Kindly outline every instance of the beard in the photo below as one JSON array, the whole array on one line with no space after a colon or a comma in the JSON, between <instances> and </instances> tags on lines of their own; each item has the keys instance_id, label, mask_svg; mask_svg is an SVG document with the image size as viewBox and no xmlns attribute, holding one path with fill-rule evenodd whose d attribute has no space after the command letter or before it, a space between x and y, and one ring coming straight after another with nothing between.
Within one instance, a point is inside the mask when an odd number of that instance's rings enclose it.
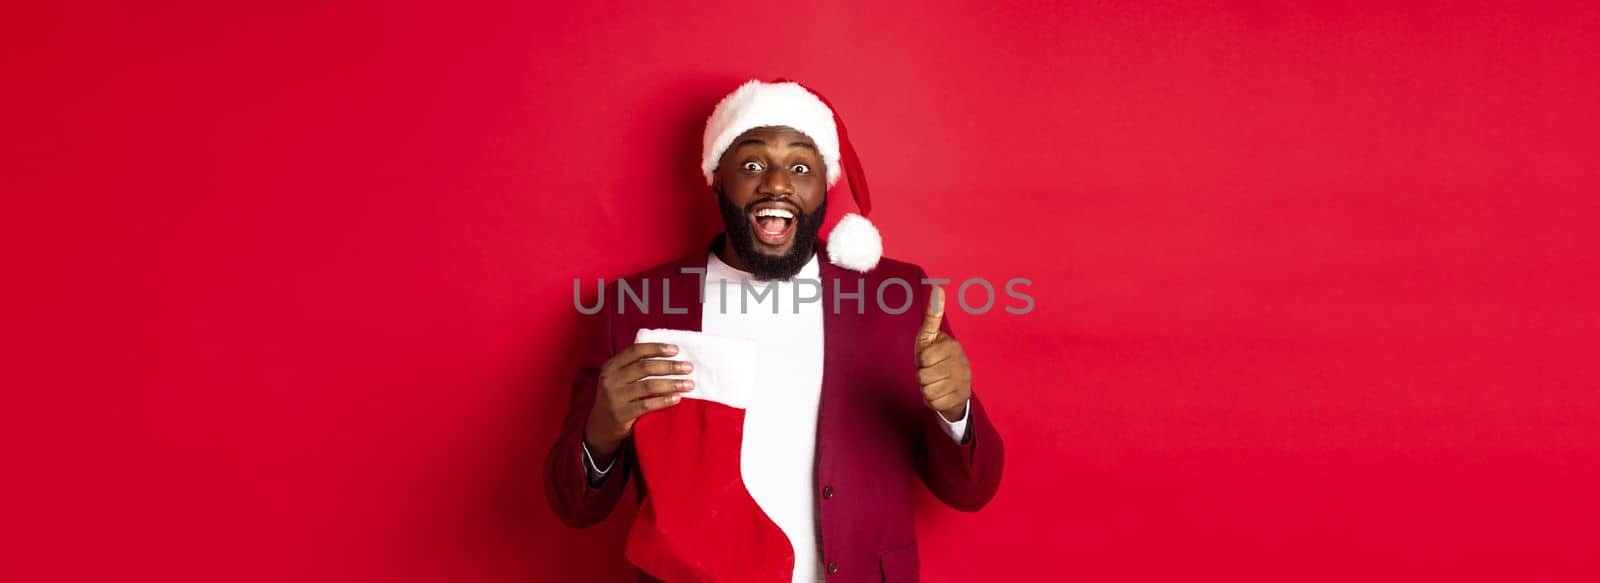
<instances>
[{"instance_id":1,"label":"beard","mask_svg":"<svg viewBox=\"0 0 1600 583\"><path fill-rule=\"evenodd\" d=\"M764 254L757 249L757 237L748 218L750 207L766 199L755 200L745 208L739 208L719 191L717 197L727 236L727 242L757 280L786 280L795 276L809 261L819 232L826 215L826 197L814 211L808 213L801 209L798 215L793 243L787 253L778 256Z\"/></svg>"}]
</instances>

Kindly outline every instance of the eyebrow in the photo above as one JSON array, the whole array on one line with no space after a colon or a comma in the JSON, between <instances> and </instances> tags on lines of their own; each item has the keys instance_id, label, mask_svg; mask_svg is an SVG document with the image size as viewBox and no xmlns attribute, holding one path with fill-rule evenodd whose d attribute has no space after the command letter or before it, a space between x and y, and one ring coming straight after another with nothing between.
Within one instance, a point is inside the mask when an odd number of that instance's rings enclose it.
<instances>
[{"instance_id":1,"label":"eyebrow","mask_svg":"<svg viewBox=\"0 0 1600 583\"><path fill-rule=\"evenodd\" d=\"M764 146L768 145L763 139L753 137L744 139L734 146L738 148L748 144L755 144ZM814 151L819 151L813 143L795 141L790 143L786 146L790 148L798 147L802 147L810 149Z\"/></svg>"}]
</instances>

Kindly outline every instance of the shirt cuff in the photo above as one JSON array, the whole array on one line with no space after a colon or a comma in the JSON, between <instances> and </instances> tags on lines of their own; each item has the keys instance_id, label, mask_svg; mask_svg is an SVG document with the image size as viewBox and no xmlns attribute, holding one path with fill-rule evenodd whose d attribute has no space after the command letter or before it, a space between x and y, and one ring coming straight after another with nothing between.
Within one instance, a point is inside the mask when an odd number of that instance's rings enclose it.
<instances>
[{"instance_id":1,"label":"shirt cuff","mask_svg":"<svg viewBox=\"0 0 1600 583\"><path fill-rule=\"evenodd\" d=\"M969 398L966 403L966 406L962 418L953 422L948 420L939 412L934 413L938 418L941 423L941 427L945 432L948 435L959 444L963 442L971 412L971 403Z\"/></svg>"},{"instance_id":2,"label":"shirt cuff","mask_svg":"<svg viewBox=\"0 0 1600 583\"><path fill-rule=\"evenodd\" d=\"M604 479L614 466L616 462L615 456L604 469L598 468L595 464L586 444L580 439L580 444L587 477L591 485L596 485Z\"/></svg>"}]
</instances>

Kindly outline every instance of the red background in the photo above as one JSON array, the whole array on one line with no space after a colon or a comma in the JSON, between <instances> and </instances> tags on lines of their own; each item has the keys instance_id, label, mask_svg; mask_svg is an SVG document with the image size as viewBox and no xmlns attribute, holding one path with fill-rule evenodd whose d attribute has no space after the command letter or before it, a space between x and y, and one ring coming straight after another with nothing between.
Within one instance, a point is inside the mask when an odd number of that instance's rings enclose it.
<instances>
[{"instance_id":1,"label":"red background","mask_svg":"<svg viewBox=\"0 0 1600 583\"><path fill-rule=\"evenodd\" d=\"M717 216L697 171L701 123L718 97L748 77L791 76L819 88L842 110L869 172L889 253L947 277L1032 278L1033 314L953 315L1010 458L1000 493L980 514L957 514L922 495L923 576L932 581L1044 578L1082 580L1591 580L1600 573L1597 322L1600 13L1586 3L1441 3L1427 8L1339 2L1299 9L1240 3L882 5L729 2L692 10L604 3L437 5L164 2L79 5L43 2L3 9L3 227L6 286L6 579L627 581L620 548L631 504L593 530L566 530L545 507L538 466L563 413L573 361L572 278L615 277L700 247Z\"/></svg>"}]
</instances>

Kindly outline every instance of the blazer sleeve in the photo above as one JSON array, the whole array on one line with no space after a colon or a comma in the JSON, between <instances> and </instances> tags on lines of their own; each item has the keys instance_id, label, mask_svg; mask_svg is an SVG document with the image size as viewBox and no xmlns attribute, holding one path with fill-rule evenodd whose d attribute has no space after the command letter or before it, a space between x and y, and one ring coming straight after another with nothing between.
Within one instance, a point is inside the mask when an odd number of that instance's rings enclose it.
<instances>
[{"instance_id":1,"label":"blazer sleeve","mask_svg":"<svg viewBox=\"0 0 1600 583\"><path fill-rule=\"evenodd\" d=\"M571 527L586 527L597 523L606 518L618 502L631 474L632 464L630 443L625 441L605 478L595 488L589 484L583 453L583 439L588 416L595 402L601 365L612 356L612 319L607 311L589 317L589 328L579 367L573 380L568 410L561 427L559 437L548 453L544 470L546 499L551 508L561 521Z\"/></svg>"},{"instance_id":2,"label":"blazer sleeve","mask_svg":"<svg viewBox=\"0 0 1600 583\"><path fill-rule=\"evenodd\" d=\"M980 510L997 492L1004 464L1004 447L999 433L986 414L975 387L970 400L965 440L959 444L945 432L938 414L924 416L922 454L918 460L917 472L931 492L944 503L958 510L970 512ZM953 337L947 302L946 317L942 320L941 330ZM918 277L927 277L920 272Z\"/></svg>"},{"instance_id":3,"label":"blazer sleeve","mask_svg":"<svg viewBox=\"0 0 1600 583\"><path fill-rule=\"evenodd\" d=\"M934 418L925 422L924 441L924 455L918 468L919 474L932 493L946 504L956 509L969 512L981 509L997 493L1004 462L1004 448L999 434L989 420L975 392L969 404L971 409L965 442L958 444L947 435Z\"/></svg>"}]
</instances>

